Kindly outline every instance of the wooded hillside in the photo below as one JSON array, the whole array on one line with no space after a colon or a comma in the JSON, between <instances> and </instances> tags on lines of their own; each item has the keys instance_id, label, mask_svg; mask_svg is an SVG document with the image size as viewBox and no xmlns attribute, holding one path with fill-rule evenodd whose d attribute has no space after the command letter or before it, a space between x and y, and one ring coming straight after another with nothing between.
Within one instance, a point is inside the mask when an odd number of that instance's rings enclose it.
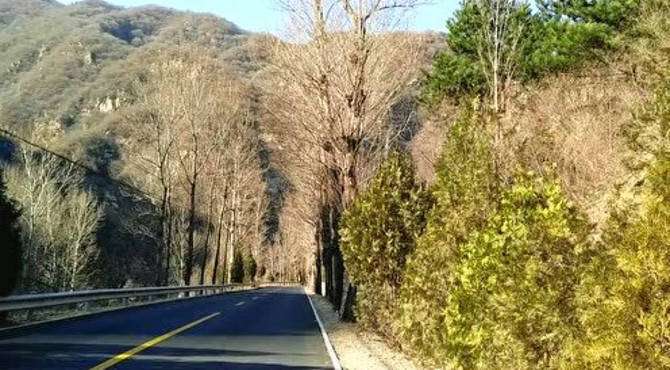
<instances>
[{"instance_id":1,"label":"wooded hillside","mask_svg":"<svg viewBox=\"0 0 670 370\"><path fill-rule=\"evenodd\" d=\"M13 269L6 291L51 291L113 286L222 283L256 279L298 281L327 297L343 320L357 321L431 368L468 369L658 369L670 367L670 318L670 4L664 0L463 0L454 16L445 15L445 34L418 34L395 29L421 0L280 0L288 21L283 38L250 34L219 18L152 7L121 9L96 0L65 6L49 1L0 1L0 125L4 126L2 209L6 229L22 247L21 267ZM16 259L16 247L5 253Z\"/></svg>"}]
</instances>

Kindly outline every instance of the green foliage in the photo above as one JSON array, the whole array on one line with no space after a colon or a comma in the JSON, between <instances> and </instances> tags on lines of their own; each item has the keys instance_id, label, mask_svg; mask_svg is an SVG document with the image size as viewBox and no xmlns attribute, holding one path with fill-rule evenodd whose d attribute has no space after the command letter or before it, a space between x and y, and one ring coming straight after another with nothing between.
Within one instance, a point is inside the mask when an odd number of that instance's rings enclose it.
<instances>
[{"instance_id":1,"label":"green foliage","mask_svg":"<svg viewBox=\"0 0 670 370\"><path fill-rule=\"evenodd\" d=\"M533 14L526 3L507 0L463 0L461 7L447 23L447 50L436 57L431 71L424 80L423 100L433 104L448 96L457 100L472 95L483 95L489 93L487 74L493 73L485 65L490 62L485 52L490 49L490 36L481 31L488 29L490 16L488 9L490 3L497 2L496 6L508 7L510 16L504 27L508 30L507 37L501 40L500 60L514 68L502 68L498 78L502 81L508 78L526 81L537 79L545 75L577 68L590 61L600 60L619 46L618 35L626 30L636 20L640 6L639 0L580 0L576 1L550 0L537 1L539 11Z\"/></svg>"},{"instance_id":2,"label":"green foliage","mask_svg":"<svg viewBox=\"0 0 670 370\"><path fill-rule=\"evenodd\" d=\"M439 367L473 368L559 368L572 361L576 334L579 330L575 297L578 282L579 254L585 247L589 230L587 225L563 194L558 179L543 179L531 174L520 173L513 185L499 190L490 141L481 119L471 110L466 110L450 129L438 166L438 176L432 191L436 204L430 214L426 230L408 261L397 320L400 337L426 362Z\"/></svg>"},{"instance_id":3,"label":"green foliage","mask_svg":"<svg viewBox=\"0 0 670 370\"><path fill-rule=\"evenodd\" d=\"M545 14L557 18L566 17L574 22L583 23L595 23L618 29L621 29L631 23L638 14L641 2L640 0L573 0L569 1L561 0L538 0L538 8Z\"/></svg>"},{"instance_id":4,"label":"green foliage","mask_svg":"<svg viewBox=\"0 0 670 370\"><path fill-rule=\"evenodd\" d=\"M244 281L247 282L251 282L255 281L256 276L258 268L256 261L253 256L254 255L248 254L244 259Z\"/></svg>"},{"instance_id":5,"label":"green foliage","mask_svg":"<svg viewBox=\"0 0 670 370\"><path fill-rule=\"evenodd\" d=\"M357 317L362 324L380 331L389 333L395 309L394 305L402 282L407 255L413 250L417 239L424 229L426 214L430 206L430 200L422 186L416 182L412 162L408 153L391 153L388 159L384 162L367 189L357 198L345 213L340 226L341 246L346 268L352 281L358 286Z\"/></svg>"},{"instance_id":6,"label":"green foliage","mask_svg":"<svg viewBox=\"0 0 670 370\"><path fill-rule=\"evenodd\" d=\"M423 359L446 360L450 355L443 342L443 326L447 296L446 291L450 284L450 264L458 246L466 242L471 233L484 227L497 206L496 176L493 165L494 161L489 137L480 117L475 114L473 109L465 109L462 115L450 129L438 165L437 179L432 189L435 205L429 215L425 233L420 239L416 248L408 260L401 294L399 316L399 334Z\"/></svg>"},{"instance_id":7,"label":"green foliage","mask_svg":"<svg viewBox=\"0 0 670 370\"><path fill-rule=\"evenodd\" d=\"M459 98L465 96L487 94L487 72L486 61L482 59L482 52L487 49L489 38L485 30L489 28L488 11L486 7L473 0L464 0L461 7L447 23L447 35L446 39L448 50L438 55L434 62L432 70L425 78L423 99L429 103L435 102L446 96ZM530 8L526 5L506 0L501 0L500 5L507 8L510 14L509 19L508 30L520 30L530 20ZM506 47L501 48L501 59L511 61L516 64L519 56L509 45L515 42L510 39L516 36L515 32L510 31L502 42ZM525 36L520 38L522 44L526 40Z\"/></svg>"},{"instance_id":8,"label":"green foliage","mask_svg":"<svg viewBox=\"0 0 670 370\"><path fill-rule=\"evenodd\" d=\"M602 244L592 250L588 265L585 269L580 292L581 319L587 330L580 359L582 368L601 369L657 369L670 367L670 334L667 329L670 325L670 222L670 121L670 84L666 81L656 96L656 100L645 108L633 126L633 133L630 137L632 150L644 159L634 163L646 174L638 196L624 193L625 206L616 208L605 232ZM641 199L637 206L633 199Z\"/></svg>"},{"instance_id":9,"label":"green foliage","mask_svg":"<svg viewBox=\"0 0 670 370\"><path fill-rule=\"evenodd\" d=\"M576 23L554 18L545 19L536 15L529 24L528 40L520 66L520 77L526 81L540 78L545 75L557 72L570 70L581 65L585 62L595 59L601 59L604 54L615 49L616 45L610 28L604 24L588 22L580 22Z\"/></svg>"},{"instance_id":10,"label":"green foliage","mask_svg":"<svg viewBox=\"0 0 670 370\"><path fill-rule=\"evenodd\" d=\"M15 288L20 276L22 263L21 258L21 237L18 225L18 221L20 214L15 204L9 198L7 194L5 184L0 169L0 234L2 241L0 248L0 296L5 296L10 294Z\"/></svg>"},{"instance_id":11,"label":"green foliage","mask_svg":"<svg viewBox=\"0 0 670 370\"><path fill-rule=\"evenodd\" d=\"M244 259L240 251L235 251L233 259L231 269L231 283L243 283L245 276L245 268Z\"/></svg>"},{"instance_id":12,"label":"green foliage","mask_svg":"<svg viewBox=\"0 0 670 370\"><path fill-rule=\"evenodd\" d=\"M529 174L521 174L514 185L502 192L500 209L487 227L472 234L467 242L456 249L449 266L450 277L442 327L446 349L458 368L549 369L560 367L568 353L564 353L570 343L577 328L575 297L577 282L578 253L585 247L588 230L583 220L562 193L560 184L556 179L548 180Z\"/></svg>"}]
</instances>

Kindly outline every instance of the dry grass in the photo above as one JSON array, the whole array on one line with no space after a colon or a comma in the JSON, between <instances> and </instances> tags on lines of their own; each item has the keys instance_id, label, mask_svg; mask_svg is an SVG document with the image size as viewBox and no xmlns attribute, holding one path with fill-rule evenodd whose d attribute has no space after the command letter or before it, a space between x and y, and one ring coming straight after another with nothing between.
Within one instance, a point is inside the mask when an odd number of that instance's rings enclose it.
<instances>
[{"instance_id":1,"label":"dry grass","mask_svg":"<svg viewBox=\"0 0 670 370\"><path fill-rule=\"evenodd\" d=\"M445 142L447 130L450 124L453 123L458 113L458 109L452 104L445 101L439 106L429 112L421 110L419 113L421 125L420 129L413 137L409 147L413 158L416 169L417 176L422 180L430 184L435 180L436 174L436 165Z\"/></svg>"},{"instance_id":2,"label":"dry grass","mask_svg":"<svg viewBox=\"0 0 670 370\"><path fill-rule=\"evenodd\" d=\"M622 64L618 69L596 69L575 74L551 77L537 84L525 87L516 94L503 120L506 141L501 149L505 173L512 174L521 164L539 173L545 173L554 167L557 174L562 180L567 194L589 217L594 222L599 224L606 218L609 201L609 191L626 180L628 172L624 164L626 147L622 132L623 127L632 120L635 109L650 96L647 83L642 83L627 71L630 66ZM410 145L420 179L430 182L435 178L435 164L444 143L447 128L457 115L457 111L453 106L446 104L425 115L422 127Z\"/></svg>"},{"instance_id":3,"label":"dry grass","mask_svg":"<svg viewBox=\"0 0 670 370\"><path fill-rule=\"evenodd\" d=\"M624 162L626 148L622 132L623 127L633 119L633 112L647 97L648 93L631 78L613 71L596 71L588 77L578 76L562 76L551 78L519 95L504 119L508 134L503 154L509 164L515 166L520 162L538 172L542 173L553 167L562 180L567 195L598 225L604 220L607 212L609 190L626 180L627 171Z\"/></svg>"}]
</instances>

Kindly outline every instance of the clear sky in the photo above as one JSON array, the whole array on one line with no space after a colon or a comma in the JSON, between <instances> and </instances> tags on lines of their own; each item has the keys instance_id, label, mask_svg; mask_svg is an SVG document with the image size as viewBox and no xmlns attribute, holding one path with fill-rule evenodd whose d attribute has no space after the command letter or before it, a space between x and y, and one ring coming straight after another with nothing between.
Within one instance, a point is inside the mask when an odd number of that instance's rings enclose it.
<instances>
[{"instance_id":1,"label":"clear sky","mask_svg":"<svg viewBox=\"0 0 670 370\"><path fill-rule=\"evenodd\" d=\"M227 19L242 28L250 31L275 33L281 25L282 19L282 14L277 8L273 0L105 0L109 3L124 6L138 6L152 4L178 9L212 13ZM418 9L414 18L410 23L409 28L416 31L432 30L439 31L445 31L446 21L458 6L460 0L432 0L432 5L425 5ZM60 2L70 4L76 0L59 0Z\"/></svg>"}]
</instances>

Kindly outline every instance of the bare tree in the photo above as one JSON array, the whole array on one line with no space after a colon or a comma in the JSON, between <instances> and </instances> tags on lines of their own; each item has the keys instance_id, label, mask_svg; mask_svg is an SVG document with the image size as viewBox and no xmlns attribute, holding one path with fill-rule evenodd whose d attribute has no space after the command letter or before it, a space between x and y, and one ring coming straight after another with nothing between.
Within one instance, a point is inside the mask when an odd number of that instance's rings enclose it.
<instances>
[{"instance_id":1,"label":"bare tree","mask_svg":"<svg viewBox=\"0 0 670 370\"><path fill-rule=\"evenodd\" d=\"M88 279L86 270L88 263L97 257L97 249L94 249L95 243L95 233L102 219L102 211L96 199L91 193L78 189L74 189L69 192L63 201L67 205L65 211L64 215L67 224L62 226L66 245L66 257L68 266L67 268L69 276L69 290L73 291L84 287Z\"/></svg>"},{"instance_id":2,"label":"bare tree","mask_svg":"<svg viewBox=\"0 0 670 370\"><path fill-rule=\"evenodd\" d=\"M495 114L499 114L505 110L507 99L507 94L519 67L520 56L525 29L529 12L527 0L472 0L477 14L479 35L475 38L477 51L481 65L485 75L492 101L492 107ZM498 145L502 139L502 128L498 122L496 138Z\"/></svg>"},{"instance_id":3,"label":"bare tree","mask_svg":"<svg viewBox=\"0 0 670 370\"><path fill-rule=\"evenodd\" d=\"M75 166L49 154L38 152L27 145L21 145L17 150L19 160L6 168L7 185L9 193L20 205L23 211L20 219L24 249L22 282L24 290L51 291L72 290L85 287L89 282L86 270L97 255L95 235L102 218L102 212L95 197L83 187L83 174ZM39 125L29 135L32 141L44 142L48 139L43 136L43 125Z\"/></svg>"},{"instance_id":4,"label":"bare tree","mask_svg":"<svg viewBox=\"0 0 670 370\"><path fill-rule=\"evenodd\" d=\"M355 197L360 188L360 171L375 153L383 149L388 136L390 108L415 77L421 49L402 34L389 32L400 22L404 13L422 2L415 0L310 0L281 2L289 17L290 33L286 37L289 42L277 41L273 47L272 70L278 81L275 88L282 93L273 95L272 112L282 124L284 147L303 148L300 153L307 165L324 168L310 171L312 179L319 178L329 189L317 197L316 204L327 205L324 219L329 233L327 249L332 256L333 283L332 301L339 304L342 294L343 264L338 244L337 226L342 211ZM342 312L348 316L350 304L346 304Z\"/></svg>"},{"instance_id":5,"label":"bare tree","mask_svg":"<svg viewBox=\"0 0 670 370\"><path fill-rule=\"evenodd\" d=\"M181 85L179 71L174 68L167 59L150 66L147 81L138 85L135 94L139 100L123 117L130 134L127 143L132 163L130 167L139 170L141 176L125 175L136 184L153 194L158 194L159 204L158 228L152 237L156 240L158 249L158 265L164 265L164 272L158 274L158 281L167 285L170 273L170 253L173 241L173 214L176 173L175 147L177 126L184 114L181 98Z\"/></svg>"},{"instance_id":6,"label":"bare tree","mask_svg":"<svg viewBox=\"0 0 670 370\"><path fill-rule=\"evenodd\" d=\"M248 99L242 85L203 49L193 46L184 46L173 52L165 52L148 69L148 80L138 89L140 97L137 105L125 116L131 132L129 141L137 159L133 164L147 175L140 182L160 199L157 238L168 271L170 267L170 252L175 248L176 260L185 270L180 275L187 286L191 281L197 264L200 268L199 277L203 283L212 255L220 255L222 238L233 245L239 230L240 204L244 203L239 197L239 187L253 188L240 178L248 177L249 166L240 162L257 156L257 147L248 144L254 135L238 136L241 128L249 125L246 115ZM173 229L181 209L185 209L188 221L185 234ZM217 253L211 253L209 249L216 231ZM185 251L174 238L178 235L186 238ZM225 213L229 210L231 214L226 225L227 233L223 233ZM199 262L195 261L196 245L199 253ZM262 183L262 178L255 176L256 183ZM218 270L218 257L214 265Z\"/></svg>"}]
</instances>

